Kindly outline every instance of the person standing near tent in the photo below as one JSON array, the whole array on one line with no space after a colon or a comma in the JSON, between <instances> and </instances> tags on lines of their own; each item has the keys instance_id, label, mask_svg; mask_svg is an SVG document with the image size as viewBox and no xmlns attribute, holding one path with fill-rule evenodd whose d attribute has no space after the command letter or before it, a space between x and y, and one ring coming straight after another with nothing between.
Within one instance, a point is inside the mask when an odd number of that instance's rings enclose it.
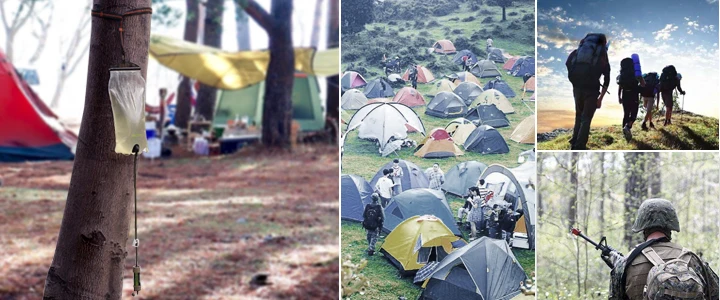
<instances>
[{"instance_id":1,"label":"person standing near tent","mask_svg":"<svg viewBox=\"0 0 720 300\"><path fill-rule=\"evenodd\" d=\"M458 222L457 224L459 228L463 223L463 218L467 215L469 219L469 213L470 213L473 206L472 202L472 198L468 197L465 202L463 206L459 208L457 214ZM471 195L471 188L468 189L468 195Z\"/></svg>"},{"instance_id":2,"label":"person standing near tent","mask_svg":"<svg viewBox=\"0 0 720 300\"><path fill-rule=\"evenodd\" d=\"M402 169L399 164L399 160L394 158L393 163L391 178L393 182L393 196L400 194L403 190L402 182L402 178L404 175L404 173Z\"/></svg>"},{"instance_id":3,"label":"person standing near tent","mask_svg":"<svg viewBox=\"0 0 720 300\"><path fill-rule=\"evenodd\" d=\"M389 178L392 172L392 169L383 169L383 177L380 178L376 184L375 190L379 195L381 202L382 207L386 207L390 199L393 195L393 181Z\"/></svg>"},{"instance_id":4,"label":"person standing near tent","mask_svg":"<svg viewBox=\"0 0 720 300\"><path fill-rule=\"evenodd\" d=\"M482 227L483 216L484 216L481 197L479 196L480 192L479 187L470 187L470 194L467 200L471 203L472 207L468 216L468 222L470 222L471 230L471 234L470 241L477 239L477 230L478 226Z\"/></svg>"},{"instance_id":5,"label":"person standing near tent","mask_svg":"<svg viewBox=\"0 0 720 300\"><path fill-rule=\"evenodd\" d=\"M660 92L666 111L664 125L666 126L672 124L671 120L673 107L673 92L676 88L680 94L684 96L686 93L682 89L680 85L681 75L677 73L676 69L673 65L669 65L662 69L662 73L660 79Z\"/></svg>"},{"instance_id":6,"label":"person standing near tent","mask_svg":"<svg viewBox=\"0 0 720 300\"><path fill-rule=\"evenodd\" d=\"M410 71L409 76L413 89L417 89L417 79L418 75L417 68L418 66L414 64Z\"/></svg>"},{"instance_id":7,"label":"person standing near tent","mask_svg":"<svg viewBox=\"0 0 720 300\"><path fill-rule=\"evenodd\" d=\"M488 52L489 53L491 48L493 47L493 42L492 38L488 38L486 41L486 52Z\"/></svg>"},{"instance_id":8,"label":"person standing near tent","mask_svg":"<svg viewBox=\"0 0 720 300\"><path fill-rule=\"evenodd\" d=\"M623 118L622 122L623 126L623 133L627 141L632 139L631 129L635 121L636 121L639 107L639 96L641 89L635 75L634 62L630 57L622 59L620 73L617 78L619 103L623 105Z\"/></svg>"},{"instance_id":9,"label":"person standing near tent","mask_svg":"<svg viewBox=\"0 0 720 300\"><path fill-rule=\"evenodd\" d=\"M573 134L570 142L572 150L587 150L586 146L589 136L591 122L597 109L601 107L602 100L609 86L610 80L610 67L607 52L607 37L603 34L589 33L580 42L578 48L569 55L565 64L568 71L568 78L573 86L573 93L576 113ZM599 81L601 75L604 79L602 89Z\"/></svg>"},{"instance_id":10,"label":"person standing near tent","mask_svg":"<svg viewBox=\"0 0 720 300\"><path fill-rule=\"evenodd\" d=\"M378 203L380 197L377 193L373 193L371 197L372 203L365 206L363 214L363 220L362 225L366 231L366 236L368 244L367 253L370 257L374 254L375 250L375 245L381 229L383 226L384 219L382 207Z\"/></svg>"},{"instance_id":11,"label":"person standing near tent","mask_svg":"<svg viewBox=\"0 0 720 300\"><path fill-rule=\"evenodd\" d=\"M507 210L504 216L500 222L500 226L502 231L502 236L506 241L510 245L512 238L516 225L516 223L523 214L522 210L518 208L517 212L513 210L512 204Z\"/></svg>"},{"instance_id":12,"label":"person standing near tent","mask_svg":"<svg viewBox=\"0 0 720 300\"><path fill-rule=\"evenodd\" d=\"M445 181L444 174L442 170L440 170L439 165L438 163L434 163L433 166L426 174L429 180L429 188L432 189L437 190L441 190L442 185Z\"/></svg>"},{"instance_id":13,"label":"person standing near tent","mask_svg":"<svg viewBox=\"0 0 720 300\"><path fill-rule=\"evenodd\" d=\"M637 216L632 228L633 233L642 233L645 241L638 245L627 255L623 261L615 261L611 279L609 299L718 299L718 276L703 259L688 249L672 242L672 231L680 232L679 222L675 209L670 201L656 198L643 201L637 211ZM603 259L610 262L611 253L606 253ZM683 279L679 282L675 279L679 274L683 274ZM676 297L667 297L671 295Z\"/></svg>"},{"instance_id":14,"label":"person standing near tent","mask_svg":"<svg viewBox=\"0 0 720 300\"><path fill-rule=\"evenodd\" d=\"M650 128L655 129L655 127L652 121L652 117L655 107L655 103L657 103L657 107L659 107L660 96L659 91L659 75L655 72L649 72L643 76L645 83L645 87L642 88L641 95L643 97L644 107L646 111L646 114L642 124L641 129L647 131L648 129L646 123L649 122Z\"/></svg>"}]
</instances>

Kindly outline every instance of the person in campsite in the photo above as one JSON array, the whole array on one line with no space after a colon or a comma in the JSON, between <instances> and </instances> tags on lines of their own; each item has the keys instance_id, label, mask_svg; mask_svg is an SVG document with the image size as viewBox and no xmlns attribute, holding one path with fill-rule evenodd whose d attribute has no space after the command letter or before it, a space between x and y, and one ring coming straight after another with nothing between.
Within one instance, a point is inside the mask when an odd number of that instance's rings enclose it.
<instances>
[{"instance_id":1,"label":"person in campsite","mask_svg":"<svg viewBox=\"0 0 720 300\"><path fill-rule=\"evenodd\" d=\"M389 178L392 173L392 169L383 169L383 176L376 182L375 190L379 195L381 202L382 207L386 207L390 199L393 195L393 185L394 187L393 181Z\"/></svg>"},{"instance_id":2,"label":"person in campsite","mask_svg":"<svg viewBox=\"0 0 720 300\"><path fill-rule=\"evenodd\" d=\"M413 89L417 89L417 79L418 75L417 70L417 65L413 65L413 66L410 71L409 76Z\"/></svg>"},{"instance_id":3,"label":"person in campsite","mask_svg":"<svg viewBox=\"0 0 720 300\"><path fill-rule=\"evenodd\" d=\"M393 182L393 196L400 194L403 190L402 182L402 178L404 175L403 171L399 164L399 160L394 158L393 163L391 178Z\"/></svg>"},{"instance_id":4,"label":"person in campsite","mask_svg":"<svg viewBox=\"0 0 720 300\"><path fill-rule=\"evenodd\" d=\"M509 245L511 243L513 232L514 232L517 220L524 214L520 208L516 211L513 210L513 206L511 204L508 208L504 216L500 222L500 227L502 231L502 236L506 241Z\"/></svg>"},{"instance_id":5,"label":"person in campsite","mask_svg":"<svg viewBox=\"0 0 720 300\"><path fill-rule=\"evenodd\" d=\"M659 107L660 96L659 91L659 75L655 72L650 72L643 75L645 83L645 87L641 88L641 95L643 99L643 103L646 113L641 128L646 131L648 130L647 123L649 123L650 128L655 129L654 123L652 121L653 112L655 107ZM657 103L657 106L654 104Z\"/></svg>"},{"instance_id":6,"label":"person in campsite","mask_svg":"<svg viewBox=\"0 0 720 300\"><path fill-rule=\"evenodd\" d=\"M478 228L482 228L484 212L483 214L483 202L480 196L480 191L478 187L470 187L470 194L467 200L470 202L472 207L469 214L467 219L470 224L471 228L471 234L470 241L477 239Z\"/></svg>"},{"instance_id":7,"label":"person in campsite","mask_svg":"<svg viewBox=\"0 0 720 300\"><path fill-rule=\"evenodd\" d=\"M380 197L377 193L373 193L371 197L372 203L365 206L363 214L363 220L362 225L366 231L366 235L368 244L367 253L370 257L374 254L375 250L375 245L384 221L383 210L381 206L378 202Z\"/></svg>"},{"instance_id":8,"label":"person in campsite","mask_svg":"<svg viewBox=\"0 0 720 300\"><path fill-rule=\"evenodd\" d=\"M680 83L682 76L677 72L676 68L672 65L667 65L662 71L660 78L660 92L666 111L664 125L666 126L672 124L672 112L674 104L673 103L673 92L676 88L680 94L684 96L686 94L684 90L682 90Z\"/></svg>"},{"instance_id":9,"label":"person in campsite","mask_svg":"<svg viewBox=\"0 0 720 300\"><path fill-rule=\"evenodd\" d=\"M490 52L490 50L493 46L493 42L492 38L489 37L486 41L486 51L489 52Z\"/></svg>"},{"instance_id":10,"label":"person in campsite","mask_svg":"<svg viewBox=\"0 0 720 300\"><path fill-rule=\"evenodd\" d=\"M581 40L577 49L571 52L565 63L568 71L568 79L572 83L576 114L572 137L569 142L572 150L585 150L589 135L591 122L594 116L596 109L600 108L603 98L607 91L610 81L610 67L607 52L607 37L603 34L589 33ZM600 76L603 76L603 82L602 86L599 84Z\"/></svg>"},{"instance_id":11,"label":"person in campsite","mask_svg":"<svg viewBox=\"0 0 720 300\"><path fill-rule=\"evenodd\" d=\"M467 197L465 202L463 206L458 209L457 216L458 220L457 224L460 228L463 223L463 218L467 216L469 219L469 214L471 211L473 206L471 197ZM468 195L471 195L471 191L472 187L468 189Z\"/></svg>"},{"instance_id":12,"label":"person in campsite","mask_svg":"<svg viewBox=\"0 0 720 300\"><path fill-rule=\"evenodd\" d=\"M670 201L656 198L643 201L637 211L636 219L632 227L634 233L642 232L645 242L638 245L622 260L615 260L611 279L609 299L718 299L718 276L701 257L697 255L690 250L672 242L672 231L680 232L679 221L675 209ZM683 280L676 280L676 274L683 274ZM609 258L610 253L604 255Z\"/></svg>"},{"instance_id":13,"label":"person in campsite","mask_svg":"<svg viewBox=\"0 0 720 300\"><path fill-rule=\"evenodd\" d=\"M426 176L428 177L429 181L429 187L430 189L441 190L442 186L443 183L444 185L445 179L444 174L442 170L439 168L439 164L438 163L434 163L432 168L431 169L427 171Z\"/></svg>"},{"instance_id":14,"label":"person in campsite","mask_svg":"<svg viewBox=\"0 0 720 300\"><path fill-rule=\"evenodd\" d=\"M635 66L632 58L628 57L622 60L620 73L617 78L618 90L618 98L619 102L623 107L623 118L622 122L623 126L623 132L625 139L629 141L632 137L631 129L637 117L639 106L639 96L641 89L639 83L635 77Z\"/></svg>"}]
</instances>

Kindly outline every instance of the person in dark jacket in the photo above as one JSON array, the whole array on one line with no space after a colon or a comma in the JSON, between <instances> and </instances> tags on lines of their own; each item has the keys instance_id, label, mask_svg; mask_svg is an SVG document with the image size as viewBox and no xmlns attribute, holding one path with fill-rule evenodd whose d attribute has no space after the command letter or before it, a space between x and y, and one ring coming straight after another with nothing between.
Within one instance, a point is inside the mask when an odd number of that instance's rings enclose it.
<instances>
[{"instance_id":1,"label":"person in dark jacket","mask_svg":"<svg viewBox=\"0 0 720 300\"><path fill-rule=\"evenodd\" d=\"M366 231L366 236L368 244L367 255L372 256L375 251L375 245L381 229L383 226L384 219L382 206L378 203L380 198L377 193L373 193L371 197L372 199L372 203L365 206L363 214L363 220L362 224Z\"/></svg>"},{"instance_id":2,"label":"person in dark jacket","mask_svg":"<svg viewBox=\"0 0 720 300\"><path fill-rule=\"evenodd\" d=\"M503 236L507 243L511 244L512 237L515 229L517 220L519 220L523 213L521 209L514 211L512 206L507 209L507 211L505 215L501 222L501 227Z\"/></svg>"}]
</instances>

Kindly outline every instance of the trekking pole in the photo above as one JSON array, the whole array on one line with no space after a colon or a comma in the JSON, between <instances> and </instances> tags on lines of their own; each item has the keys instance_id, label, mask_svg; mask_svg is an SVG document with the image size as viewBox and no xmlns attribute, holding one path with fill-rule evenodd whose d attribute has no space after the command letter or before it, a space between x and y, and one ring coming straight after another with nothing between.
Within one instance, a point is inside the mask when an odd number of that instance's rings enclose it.
<instances>
[{"instance_id":1,"label":"trekking pole","mask_svg":"<svg viewBox=\"0 0 720 300\"><path fill-rule=\"evenodd\" d=\"M682 114L681 115L681 122L683 119L683 117L685 113L684 108L684 101L685 95L683 95L683 99L681 107Z\"/></svg>"}]
</instances>

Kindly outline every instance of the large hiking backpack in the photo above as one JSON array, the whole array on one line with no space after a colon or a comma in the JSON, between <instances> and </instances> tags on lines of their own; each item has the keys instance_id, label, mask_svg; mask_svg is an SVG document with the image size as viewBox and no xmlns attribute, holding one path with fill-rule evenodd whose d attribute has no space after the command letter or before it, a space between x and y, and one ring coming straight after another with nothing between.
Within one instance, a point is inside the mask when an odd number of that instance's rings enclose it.
<instances>
[{"instance_id":1,"label":"large hiking backpack","mask_svg":"<svg viewBox=\"0 0 720 300\"><path fill-rule=\"evenodd\" d=\"M655 72L651 72L644 75L643 78L645 82L645 86L643 89L642 95L646 97L650 97L654 96L658 87L659 81L659 77L657 73Z\"/></svg>"},{"instance_id":2,"label":"large hiking backpack","mask_svg":"<svg viewBox=\"0 0 720 300\"><path fill-rule=\"evenodd\" d=\"M635 78L634 61L630 58L624 58L621 62L621 68L619 76L617 78L617 84L624 89L630 89L637 86L637 81Z\"/></svg>"},{"instance_id":3,"label":"large hiking backpack","mask_svg":"<svg viewBox=\"0 0 720 300\"><path fill-rule=\"evenodd\" d=\"M601 58L607 53L606 43L607 45L607 37L603 34L599 34L591 33L586 35L575 52L576 54L572 61L568 64L568 77L572 84L586 82L589 80L599 79L602 69L607 62Z\"/></svg>"},{"instance_id":4,"label":"large hiking backpack","mask_svg":"<svg viewBox=\"0 0 720 300\"><path fill-rule=\"evenodd\" d=\"M653 300L664 299L705 299L704 290L704 282L701 277L689 264L690 260L697 256L689 250L683 249L679 257L665 262L650 246L642 250L642 254L654 265L648 274L644 291L644 298Z\"/></svg>"},{"instance_id":5,"label":"large hiking backpack","mask_svg":"<svg viewBox=\"0 0 720 300\"><path fill-rule=\"evenodd\" d=\"M666 91L674 89L677 85L678 81L678 73L673 65L667 65L662 71L660 78L661 89Z\"/></svg>"},{"instance_id":6,"label":"large hiking backpack","mask_svg":"<svg viewBox=\"0 0 720 300\"><path fill-rule=\"evenodd\" d=\"M363 220L362 224L364 228L370 230L374 230L381 226L382 213L382 209L380 205L376 205L370 204L365 217Z\"/></svg>"}]
</instances>

